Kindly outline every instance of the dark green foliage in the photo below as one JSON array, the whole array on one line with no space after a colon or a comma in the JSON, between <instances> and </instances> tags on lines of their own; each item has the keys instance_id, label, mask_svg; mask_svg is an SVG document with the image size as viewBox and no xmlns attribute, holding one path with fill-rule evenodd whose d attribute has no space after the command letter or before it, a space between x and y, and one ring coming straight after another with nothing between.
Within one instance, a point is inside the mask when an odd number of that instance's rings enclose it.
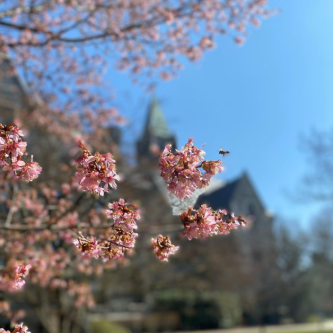
<instances>
[{"instance_id":1,"label":"dark green foliage","mask_svg":"<svg viewBox=\"0 0 333 333\"><path fill-rule=\"evenodd\" d=\"M173 312L178 314L180 318L178 330L214 329L219 328L219 325L222 318L221 313L219 306L215 300L207 300L198 298L194 300L180 299L173 299L157 301L154 307L154 311L168 312Z\"/></svg>"}]
</instances>

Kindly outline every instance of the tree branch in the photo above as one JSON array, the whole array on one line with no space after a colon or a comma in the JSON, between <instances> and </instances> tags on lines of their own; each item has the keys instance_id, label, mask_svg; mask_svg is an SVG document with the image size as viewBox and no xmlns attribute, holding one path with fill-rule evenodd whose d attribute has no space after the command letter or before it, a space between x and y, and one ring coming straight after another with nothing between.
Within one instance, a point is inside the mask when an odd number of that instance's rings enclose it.
<instances>
[{"instance_id":1,"label":"tree branch","mask_svg":"<svg viewBox=\"0 0 333 333\"><path fill-rule=\"evenodd\" d=\"M9 226L11 223L14 212L14 207L13 203L15 202L17 196L18 188L17 184L15 182L13 185L13 193L12 197L11 204L5 223L5 226Z\"/></svg>"}]
</instances>

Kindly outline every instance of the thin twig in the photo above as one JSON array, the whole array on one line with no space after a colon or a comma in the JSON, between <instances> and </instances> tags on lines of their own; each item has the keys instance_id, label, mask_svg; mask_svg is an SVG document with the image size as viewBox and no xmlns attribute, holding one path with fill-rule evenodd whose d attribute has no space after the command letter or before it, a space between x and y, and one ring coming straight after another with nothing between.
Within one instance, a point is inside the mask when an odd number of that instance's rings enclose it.
<instances>
[{"instance_id":1,"label":"thin twig","mask_svg":"<svg viewBox=\"0 0 333 333\"><path fill-rule=\"evenodd\" d=\"M5 226L9 226L11 224L13 215L14 213L14 204L16 200L18 189L18 187L16 183L14 183L13 186L13 193L10 208L5 222Z\"/></svg>"}]
</instances>

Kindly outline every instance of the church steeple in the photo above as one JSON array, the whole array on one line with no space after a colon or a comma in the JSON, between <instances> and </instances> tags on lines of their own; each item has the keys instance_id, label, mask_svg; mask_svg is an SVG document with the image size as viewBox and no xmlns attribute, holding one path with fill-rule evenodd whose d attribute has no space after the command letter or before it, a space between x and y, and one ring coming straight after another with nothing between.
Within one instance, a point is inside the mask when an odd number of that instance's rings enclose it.
<instances>
[{"instance_id":1,"label":"church steeple","mask_svg":"<svg viewBox=\"0 0 333 333\"><path fill-rule=\"evenodd\" d=\"M155 96L151 101L149 107L144 129L142 134L137 143L137 153L139 162L146 160L150 160L152 161L157 159L156 151L163 150L166 144L169 143L175 146L176 142L176 138L170 131L159 103Z\"/></svg>"}]
</instances>

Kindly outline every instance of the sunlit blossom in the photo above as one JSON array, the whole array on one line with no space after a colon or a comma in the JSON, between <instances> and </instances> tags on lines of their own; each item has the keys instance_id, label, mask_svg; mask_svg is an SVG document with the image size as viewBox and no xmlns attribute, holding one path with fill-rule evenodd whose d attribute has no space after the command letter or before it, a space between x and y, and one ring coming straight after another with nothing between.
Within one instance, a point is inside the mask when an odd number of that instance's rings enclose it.
<instances>
[{"instance_id":1,"label":"sunlit blossom","mask_svg":"<svg viewBox=\"0 0 333 333\"><path fill-rule=\"evenodd\" d=\"M171 145L167 145L161 155L159 161L159 166L161 171L161 175L167 184L168 191L174 194L182 200L186 197L192 197L195 190L203 188L209 184L211 177L224 170L221 161L222 160L212 161L204 161L204 157L205 153L202 149L198 149L193 143L193 139L190 138L185 146L180 150L175 150L173 153Z\"/></svg>"},{"instance_id":2,"label":"sunlit blossom","mask_svg":"<svg viewBox=\"0 0 333 333\"><path fill-rule=\"evenodd\" d=\"M169 256L174 254L178 251L179 247L180 246L176 246L171 243L170 237L166 236L166 237L159 235L155 238L152 238L152 244L156 257L161 261L168 261Z\"/></svg>"}]
</instances>

